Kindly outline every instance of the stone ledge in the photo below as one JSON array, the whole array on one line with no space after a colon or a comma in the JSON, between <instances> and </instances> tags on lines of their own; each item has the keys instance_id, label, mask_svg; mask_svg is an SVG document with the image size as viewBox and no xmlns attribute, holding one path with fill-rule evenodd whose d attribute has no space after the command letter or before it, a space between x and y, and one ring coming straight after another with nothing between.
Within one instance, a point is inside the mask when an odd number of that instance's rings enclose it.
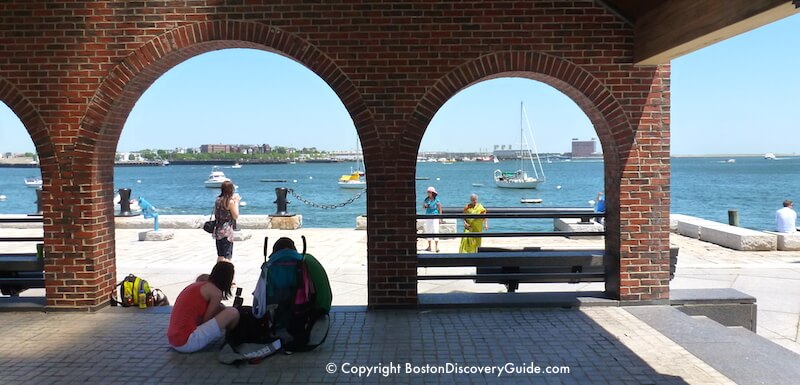
<instances>
[{"instance_id":1,"label":"stone ledge","mask_svg":"<svg viewBox=\"0 0 800 385\"><path fill-rule=\"evenodd\" d=\"M786 251L796 251L800 250L800 232L787 233L783 233L767 231L765 232L777 236L777 250Z\"/></svg>"},{"instance_id":2,"label":"stone ledge","mask_svg":"<svg viewBox=\"0 0 800 385\"><path fill-rule=\"evenodd\" d=\"M457 229L456 223L456 219L452 218L443 219L444 223L439 225L439 233L442 234L455 233ZM416 220L416 229L418 233L424 232L424 225L423 220Z\"/></svg>"},{"instance_id":3,"label":"stone ledge","mask_svg":"<svg viewBox=\"0 0 800 385\"><path fill-rule=\"evenodd\" d=\"M670 304L685 314L693 316L704 316L725 326L732 327L739 326L747 329L755 333L757 324L757 309L756 298L740 291L730 288L712 288L710 289L678 289L670 291Z\"/></svg>"},{"instance_id":4,"label":"stone ledge","mask_svg":"<svg viewBox=\"0 0 800 385\"><path fill-rule=\"evenodd\" d=\"M713 225L703 225L700 230L699 239L705 241L713 243L736 250L747 251L769 251L777 249L777 238L775 235L734 226L720 224L712 221Z\"/></svg>"},{"instance_id":5,"label":"stone ledge","mask_svg":"<svg viewBox=\"0 0 800 385\"><path fill-rule=\"evenodd\" d=\"M605 226L602 224L592 220L588 222L581 222L581 218L554 218L554 229L557 231L582 232L601 232L605 231ZM570 236L567 238L576 239L601 239L597 236Z\"/></svg>"},{"instance_id":6,"label":"stone ledge","mask_svg":"<svg viewBox=\"0 0 800 385\"><path fill-rule=\"evenodd\" d=\"M172 229L201 229L204 222L210 219L208 215L159 215L159 228ZM115 217L115 227L119 229L140 229L153 228L153 219L144 219L142 215L132 217ZM270 217L267 215L241 215L237 221L237 227L240 229L265 229L269 228Z\"/></svg>"},{"instance_id":7,"label":"stone ledge","mask_svg":"<svg viewBox=\"0 0 800 385\"><path fill-rule=\"evenodd\" d=\"M675 214L670 216L670 227L673 228L681 235L712 243L736 250L745 251L770 251L778 249L778 241L777 236L771 233L763 232L729 225L686 215Z\"/></svg>"},{"instance_id":8,"label":"stone ledge","mask_svg":"<svg viewBox=\"0 0 800 385\"><path fill-rule=\"evenodd\" d=\"M150 230L148 231L140 232L138 235L139 241L164 241L172 239L174 236L174 232L170 231L160 230L158 231Z\"/></svg>"}]
</instances>

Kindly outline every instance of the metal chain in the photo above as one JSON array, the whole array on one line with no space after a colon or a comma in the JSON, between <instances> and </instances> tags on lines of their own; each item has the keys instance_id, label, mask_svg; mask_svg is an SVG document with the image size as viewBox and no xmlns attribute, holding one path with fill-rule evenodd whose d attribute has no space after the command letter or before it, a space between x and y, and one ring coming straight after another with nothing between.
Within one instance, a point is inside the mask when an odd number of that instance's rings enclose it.
<instances>
[{"instance_id":1,"label":"metal chain","mask_svg":"<svg viewBox=\"0 0 800 385\"><path fill-rule=\"evenodd\" d=\"M352 203L359 198L366 192L366 187L358 193L358 194L344 202L343 203L327 205L323 204L318 204L305 199L292 189L288 189L289 193L298 200L303 203L310 206L323 209L333 209L340 208Z\"/></svg>"}]
</instances>

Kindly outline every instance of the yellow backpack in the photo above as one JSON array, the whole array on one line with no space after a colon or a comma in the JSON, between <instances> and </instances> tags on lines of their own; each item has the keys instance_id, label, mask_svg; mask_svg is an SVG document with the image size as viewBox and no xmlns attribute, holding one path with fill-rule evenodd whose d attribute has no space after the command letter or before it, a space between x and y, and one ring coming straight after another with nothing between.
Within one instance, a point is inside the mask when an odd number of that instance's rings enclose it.
<instances>
[{"instance_id":1,"label":"yellow backpack","mask_svg":"<svg viewBox=\"0 0 800 385\"><path fill-rule=\"evenodd\" d=\"M153 293L148 282L145 280L130 273L124 280L117 285L119 288L119 300L115 299L113 292L111 300L112 306L120 305L124 307L136 306L140 306L140 295L143 294L144 304L147 306L153 306L154 302Z\"/></svg>"}]
</instances>

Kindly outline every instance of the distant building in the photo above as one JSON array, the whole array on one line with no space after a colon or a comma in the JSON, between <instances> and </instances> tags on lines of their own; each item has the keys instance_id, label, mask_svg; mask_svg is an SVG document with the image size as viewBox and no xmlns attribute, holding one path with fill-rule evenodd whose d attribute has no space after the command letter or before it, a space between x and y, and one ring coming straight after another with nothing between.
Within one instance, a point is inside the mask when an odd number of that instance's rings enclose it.
<instances>
[{"instance_id":1,"label":"distant building","mask_svg":"<svg viewBox=\"0 0 800 385\"><path fill-rule=\"evenodd\" d=\"M595 137L590 140L580 140L577 138L573 138L571 144L571 159L589 159L598 158L602 159L603 157L602 153L597 153L597 142Z\"/></svg>"},{"instance_id":2,"label":"distant building","mask_svg":"<svg viewBox=\"0 0 800 385\"><path fill-rule=\"evenodd\" d=\"M205 144L200 146L200 153L227 153L232 152L232 145L214 144Z\"/></svg>"}]
</instances>

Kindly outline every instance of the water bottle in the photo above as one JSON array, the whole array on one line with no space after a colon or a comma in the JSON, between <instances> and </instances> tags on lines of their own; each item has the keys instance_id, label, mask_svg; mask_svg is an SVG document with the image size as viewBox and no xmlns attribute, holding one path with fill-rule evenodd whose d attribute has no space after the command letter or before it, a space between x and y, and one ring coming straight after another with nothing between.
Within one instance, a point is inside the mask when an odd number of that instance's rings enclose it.
<instances>
[{"instance_id":1,"label":"water bottle","mask_svg":"<svg viewBox=\"0 0 800 385\"><path fill-rule=\"evenodd\" d=\"M146 295L144 291L144 289L140 289L138 296L138 300L139 308L142 309L146 308L147 307L146 300Z\"/></svg>"}]
</instances>

